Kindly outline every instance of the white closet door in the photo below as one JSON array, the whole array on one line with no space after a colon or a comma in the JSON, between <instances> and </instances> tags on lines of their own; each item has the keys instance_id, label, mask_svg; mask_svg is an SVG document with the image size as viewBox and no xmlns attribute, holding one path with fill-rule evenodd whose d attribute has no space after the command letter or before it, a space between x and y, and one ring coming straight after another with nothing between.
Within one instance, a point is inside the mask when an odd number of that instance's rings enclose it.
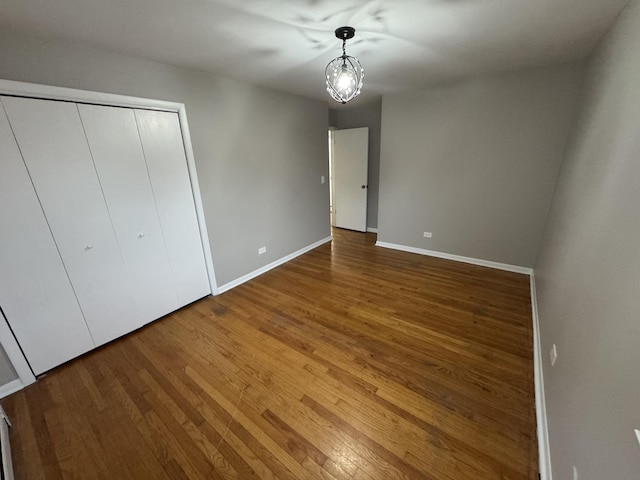
<instances>
[{"instance_id":1,"label":"white closet door","mask_svg":"<svg viewBox=\"0 0 640 480\"><path fill-rule=\"evenodd\" d=\"M93 348L93 342L65 270L4 112L0 106L0 305L34 373L38 375Z\"/></svg>"},{"instance_id":2,"label":"white closet door","mask_svg":"<svg viewBox=\"0 0 640 480\"><path fill-rule=\"evenodd\" d=\"M136 110L135 113L154 193L163 232L181 306L185 305L211 293L201 240L178 115L176 113L142 110Z\"/></svg>"},{"instance_id":3,"label":"white closet door","mask_svg":"<svg viewBox=\"0 0 640 480\"><path fill-rule=\"evenodd\" d=\"M86 140L77 107L74 103L7 97L2 98L11 125L67 271L95 343L100 345L143 325L132 295L132 290Z\"/></svg>"},{"instance_id":4,"label":"white closet door","mask_svg":"<svg viewBox=\"0 0 640 480\"><path fill-rule=\"evenodd\" d=\"M149 322L178 309L178 299L172 280L171 270L160 225L134 114L132 109L91 105L78 105L88 142L124 259L134 287L135 297L144 322Z\"/></svg>"}]
</instances>

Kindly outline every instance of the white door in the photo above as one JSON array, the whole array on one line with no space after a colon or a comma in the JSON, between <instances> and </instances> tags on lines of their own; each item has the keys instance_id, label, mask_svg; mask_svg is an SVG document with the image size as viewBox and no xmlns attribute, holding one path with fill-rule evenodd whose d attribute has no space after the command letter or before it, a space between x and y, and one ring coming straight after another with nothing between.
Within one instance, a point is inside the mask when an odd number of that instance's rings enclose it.
<instances>
[{"instance_id":1,"label":"white door","mask_svg":"<svg viewBox=\"0 0 640 480\"><path fill-rule=\"evenodd\" d=\"M338 130L333 131L334 144L333 157L333 208L336 227L366 232L367 202L368 150L368 127L352 129Z\"/></svg>"},{"instance_id":2,"label":"white door","mask_svg":"<svg viewBox=\"0 0 640 480\"><path fill-rule=\"evenodd\" d=\"M67 102L39 100L25 98L3 97L2 101L31 178L37 192L51 230L95 343L100 345L143 325L132 293L133 289L120 251L86 139L76 104Z\"/></svg>"},{"instance_id":3,"label":"white door","mask_svg":"<svg viewBox=\"0 0 640 480\"><path fill-rule=\"evenodd\" d=\"M178 115L174 113L144 110L136 110L135 114L158 212L180 305L183 306L211 293L191 185Z\"/></svg>"},{"instance_id":4,"label":"white door","mask_svg":"<svg viewBox=\"0 0 640 480\"><path fill-rule=\"evenodd\" d=\"M32 184L3 110L0 104L0 305L34 373L38 375L95 347L93 342Z\"/></svg>"},{"instance_id":5,"label":"white door","mask_svg":"<svg viewBox=\"0 0 640 480\"><path fill-rule=\"evenodd\" d=\"M133 109L79 104L79 111L98 176L119 244L134 290L134 296L144 323L150 322L179 308L178 301L154 199L154 193L150 182Z\"/></svg>"}]
</instances>

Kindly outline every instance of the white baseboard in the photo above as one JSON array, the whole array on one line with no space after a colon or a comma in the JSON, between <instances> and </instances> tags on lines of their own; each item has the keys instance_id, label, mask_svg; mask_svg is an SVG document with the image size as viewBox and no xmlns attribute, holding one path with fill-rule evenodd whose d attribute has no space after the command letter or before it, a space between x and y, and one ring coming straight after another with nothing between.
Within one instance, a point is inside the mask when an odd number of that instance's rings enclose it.
<instances>
[{"instance_id":1,"label":"white baseboard","mask_svg":"<svg viewBox=\"0 0 640 480\"><path fill-rule=\"evenodd\" d=\"M469 257L462 256L435 251L413 247L377 241L375 245L386 248L424 255L450 260L477 265L517 273L531 275L533 271L532 268L506 264Z\"/></svg>"},{"instance_id":2,"label":"white baseboard","mask_svg":"<svg viewBox=\"0 0 640 480\"><path fill-rule=\"evenodd\" d=\"M367 232L372 233L378 233L378 229L373 227L367 227L366 230Z\"/></svg>"},{"instance_id":3,"label":"white baseboard","mask_svg":"<svg viewBox=\"0 0 640 480\"><path fill-rule=\"evenodd\" d=\"M537 298L534 272L530 275L531 295L531 301L533 328L534 370L535 393L536 415L539 456L539 467L541 480L552 480L552 473L546 407L543 373L542 354L541 347Z\"/></svg>"},{"instance_id":4,"label":"white baseboard","mask_svg":"<svg viewBox=\"0 0 640 480\"><path fill-rule=\"evenodd\" d=\"M229 282L217 288L217 294L223 293L260 275L289 261L332 240L332 236L330 236L305 247L258 269L230 282Z\"/></svg>"},{"instance_id":5,"label":"white baseboard","mask_svg":"<svg viewBox=\"0 0 640 480\"><path fill-rule=\"evenodd\" d=\"M0 399L8 396L24 388L23 382L19 379L14 380L1 386L0 387Z\"/></svg>"}]
</instances>

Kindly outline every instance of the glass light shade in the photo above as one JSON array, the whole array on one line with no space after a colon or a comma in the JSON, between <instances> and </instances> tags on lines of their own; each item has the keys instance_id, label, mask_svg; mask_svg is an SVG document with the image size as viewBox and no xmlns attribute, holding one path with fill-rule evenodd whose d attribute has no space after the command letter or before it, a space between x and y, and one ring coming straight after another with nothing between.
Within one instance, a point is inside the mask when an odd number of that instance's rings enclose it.
<instances>
[{"instance_id":1,"label":"glass light shade","mask_svg":"<svg viewBox=\"0 0 640 480\"><path fill-rule=\"evenodd\" d=\"M357 58L345 55L336 58L328 64L325 70L327 91L334 100L344 104L356 97L361 91L363 84L364 70Z\"/></svg>"}]
</instances>

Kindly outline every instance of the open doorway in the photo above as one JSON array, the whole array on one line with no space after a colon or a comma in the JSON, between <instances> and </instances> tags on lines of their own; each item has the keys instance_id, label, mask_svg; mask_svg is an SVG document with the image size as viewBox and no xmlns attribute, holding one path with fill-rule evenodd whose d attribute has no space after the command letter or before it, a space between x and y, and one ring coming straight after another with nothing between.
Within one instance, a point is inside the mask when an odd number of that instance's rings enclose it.
<instances>
[{"instance_id":1,"label":"open doorway","mask_svg":"<svg viewBox=\"0 0 640 480\"><path fill-rule=\"evenodd\" d=\"M368 127L340 130L330 129L328 137L329 145L330 212L331 218L331 225L335 227L366 232L367 218L367 203L368 151L369 131Z\"/></svg>"}]
</instances>

